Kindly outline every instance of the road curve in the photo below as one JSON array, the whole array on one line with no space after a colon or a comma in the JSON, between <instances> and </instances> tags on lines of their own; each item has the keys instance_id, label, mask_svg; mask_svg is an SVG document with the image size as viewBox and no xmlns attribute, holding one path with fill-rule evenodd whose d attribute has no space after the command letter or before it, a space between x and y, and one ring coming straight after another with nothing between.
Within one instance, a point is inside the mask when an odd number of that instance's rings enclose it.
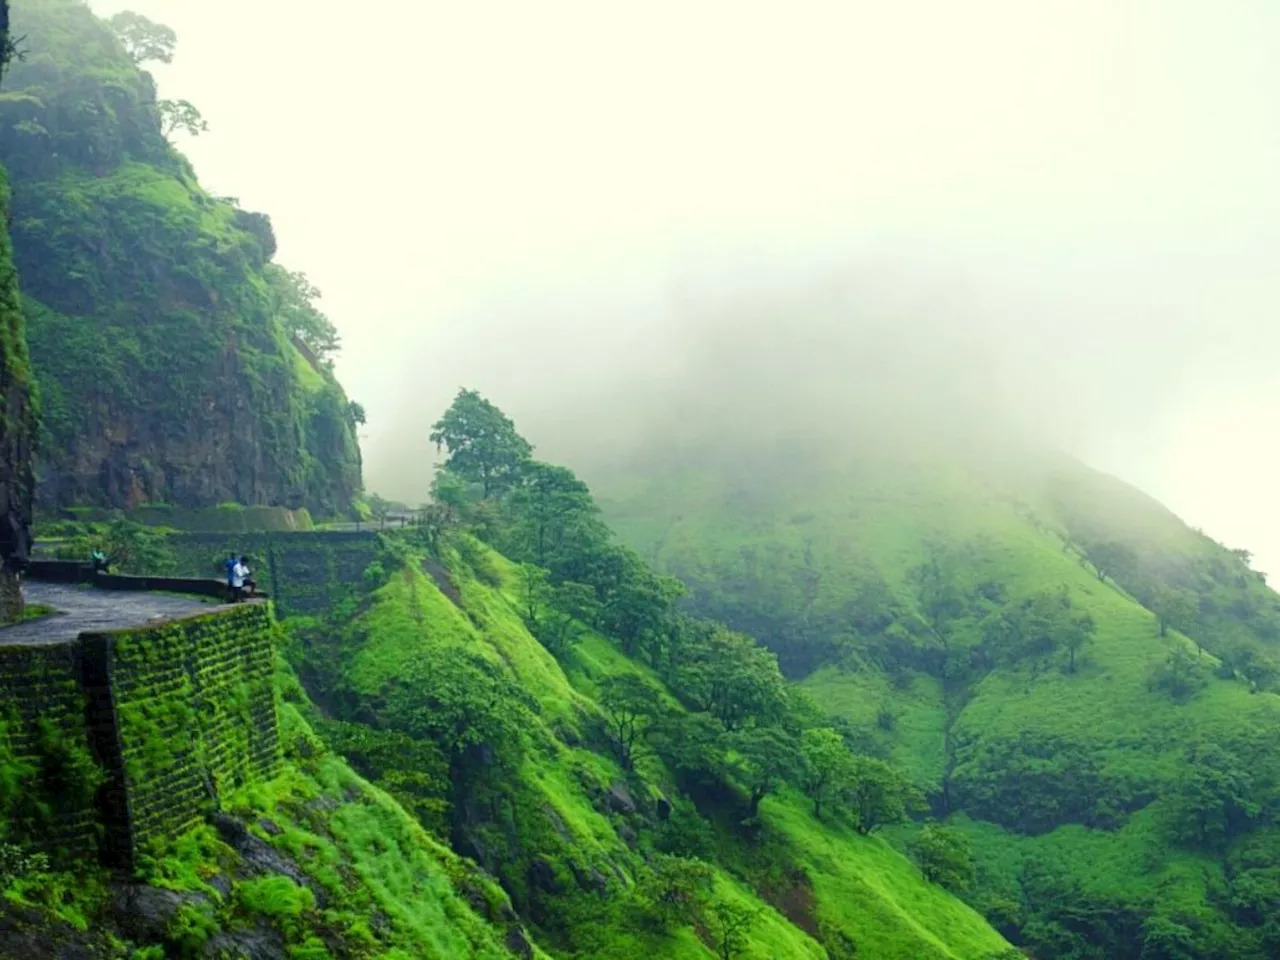
<instances>
[{"instance_id":1,"label":"road curve","mask_svg":"<svg viewBox=\"0 0 1280 960\"><path fill-rule=\"evenodd\" d=\"M130 628L144 625L149 621L184 616L218 609L220 605L197 598L173 594L104 590L91 587L28 581L23 587L27 604L45 605L58 610L57 614L5 627L0 627L0 645L54 644L70 640L84 632Z\"/></svg>"}]
</instances>

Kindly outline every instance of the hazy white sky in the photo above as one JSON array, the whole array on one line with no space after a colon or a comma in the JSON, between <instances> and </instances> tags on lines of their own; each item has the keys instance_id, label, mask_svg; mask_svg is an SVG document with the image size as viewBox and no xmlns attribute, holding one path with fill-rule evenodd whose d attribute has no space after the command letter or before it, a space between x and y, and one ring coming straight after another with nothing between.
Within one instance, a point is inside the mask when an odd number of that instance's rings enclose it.
<instances>
[{"instance_id":1,"label":"hazy white sky","mask_svg":"<svg viewBox=\"0 0 1280 960\"><path fill-rule=\"evenodd\" d=\"M426 428L463 383L489 393L551 457L568 434L602 429L590 408L606 385L659 389L677 370L668 338L727 295L803 288L855 270L882 287L942 287L932 300L944 318L955 295L957 337L973 325L1000 342L999 376L1084 457L1133 480L1220 539L1256 550L1260 568L1280 572L1280 513L1275 503L1280 224L1280 5L1271 0L909 0L861 2L452 2L381 0L345 5L285 0L93 0L100 14L131 7L179 31L177 62L155 70L164 95L195 101L212 127L206 136L182 144L209 188L273 216L283 262L312 276L346 342L338 373L371 416L365 443L371 488L417 501L431 460Z\"/></svg>"}]
</instances>

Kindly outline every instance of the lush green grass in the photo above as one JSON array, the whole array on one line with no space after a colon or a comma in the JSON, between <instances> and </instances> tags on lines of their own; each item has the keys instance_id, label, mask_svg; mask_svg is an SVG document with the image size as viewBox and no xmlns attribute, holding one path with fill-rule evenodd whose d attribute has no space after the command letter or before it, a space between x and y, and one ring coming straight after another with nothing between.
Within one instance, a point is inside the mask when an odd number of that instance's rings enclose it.
<instances>
[{"instance_id":1,"label":"lush green grass","mask_svg":"<svg viewBox=\"0 0 1280 960\"><path fill-rule=\"evenodd\" d=\"M620 867L629 884L639 861L619 836L619 822L600 811L597 790L626 779L611 757L564 741L582 736L601 711L595 699L602 680L630 671L658 683L650 669L629 659L604 637L585 635L563 668L530 634L518 613L519 583L513 567L482 544L468 540L465 560L456 553L446 560L462 606L451 601L432 579L412 566L391 576L356 623L347 676L363 695L377 700L431 648L466 650L504 668L522 689L534 695L539 707L515 789L518 805L554 822L553 829L525 827L523 846L564 863L593 864L602 871ZM832 936L838 931L859 947L859 955L886 958L979 958L1000 950L1004 943L976 913L949 894L924 882L916 868L885 842L815 821L801 798L765 801L763 812L770 843L807 875L813 901L803 908L805 926ZM765 901L740 866L753 858L751 839L722 833L716 871L716 895L746 902L761 912L752 933L753 957L821 958L824 950L807 932ZM688 928L656 938L617 920L607 921L593 915L594 935L587 956L628 958L639 952L682 960L709 956L706 946ZM631 785L638 803L645 804L674 787L657 757L647 753L638 765L646 783ZM922 706L920 723L937 725Z\"/></svg>"}]
</instances>

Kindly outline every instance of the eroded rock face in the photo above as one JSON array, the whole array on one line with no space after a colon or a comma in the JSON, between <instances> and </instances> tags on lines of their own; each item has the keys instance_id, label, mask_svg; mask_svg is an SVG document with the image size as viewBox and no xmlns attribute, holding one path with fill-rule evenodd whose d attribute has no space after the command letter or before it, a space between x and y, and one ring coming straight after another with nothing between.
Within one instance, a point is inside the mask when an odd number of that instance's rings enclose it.
<instances>
[{"instance_id":1,"label":"eroded rock face","mask_svg":"<svg viewBox=\"0 0 1280 960\"><path fill-rule=\"evenodd\" d=\"M359 414L322 360L300 348L281 320L283 302L270 222L200 188L186 160L169 146L160 130L153 80L128 57L108 28L83 4L29 4L14 11L13 32L43 39L41 62L14 63L5 85L15 96L0 105L0 162L9 168L13 195L11 225L14 261L21 277L25 323L48 441L39 452L39 503L49 507L79 504L129 508L147 501L206 508L224 502L308 508L324 516L345 513L362 483L355 429Z\"/></svg>"},{"instance_id":2,"label":"eroded rock face","mask_svg":"<svg viewBox=\"0 0 1280 960\"><path fill-rule=\"evenodd\" d=\"M22 597L17 578L17 567L27 558L31 541L31 517L34 480L32 459L36 425L31 399L31 382L23 316L21 311L16 271L13 264L8 233L8 186L4 171L0 168L0 352L0 482L0 622L16 619L22 612ZM0 30L0 45L4 34ZM0 22L2 28L7 15Z\"/></svg>"}]
</instances>

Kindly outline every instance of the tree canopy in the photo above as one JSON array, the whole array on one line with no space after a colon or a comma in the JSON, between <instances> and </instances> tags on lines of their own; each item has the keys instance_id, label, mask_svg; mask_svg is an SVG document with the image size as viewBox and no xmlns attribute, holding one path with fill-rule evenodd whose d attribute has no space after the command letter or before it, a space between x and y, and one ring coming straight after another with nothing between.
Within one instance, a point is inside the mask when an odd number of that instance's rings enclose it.
<instances>
[{"instance_id":1,"label":"tree canopy","mask_svg":"<svg viewBox=\"0 0 1280 960\"><path fill-rule=\"evenodd\" d=\"M462 389L442 418L433 425L430 439L438 448L449 451L445 467L459 477L481 486L481 494L484 499L506 491L516 484L533 451L532 447L516 430L513 421L494 405L474 390Z\"/></svg>"},{"instance_id":2,"label":"tree canopy","mask_svg":"<svg viewBox=\"0 0 1280 960\"><path fill-rule=\"evenodd\" d=\"M177 41L176 33L170 28L133 11L121 11L107 21L136 65L151 61L171 64Z\"/></svg>"}]
</instances>

